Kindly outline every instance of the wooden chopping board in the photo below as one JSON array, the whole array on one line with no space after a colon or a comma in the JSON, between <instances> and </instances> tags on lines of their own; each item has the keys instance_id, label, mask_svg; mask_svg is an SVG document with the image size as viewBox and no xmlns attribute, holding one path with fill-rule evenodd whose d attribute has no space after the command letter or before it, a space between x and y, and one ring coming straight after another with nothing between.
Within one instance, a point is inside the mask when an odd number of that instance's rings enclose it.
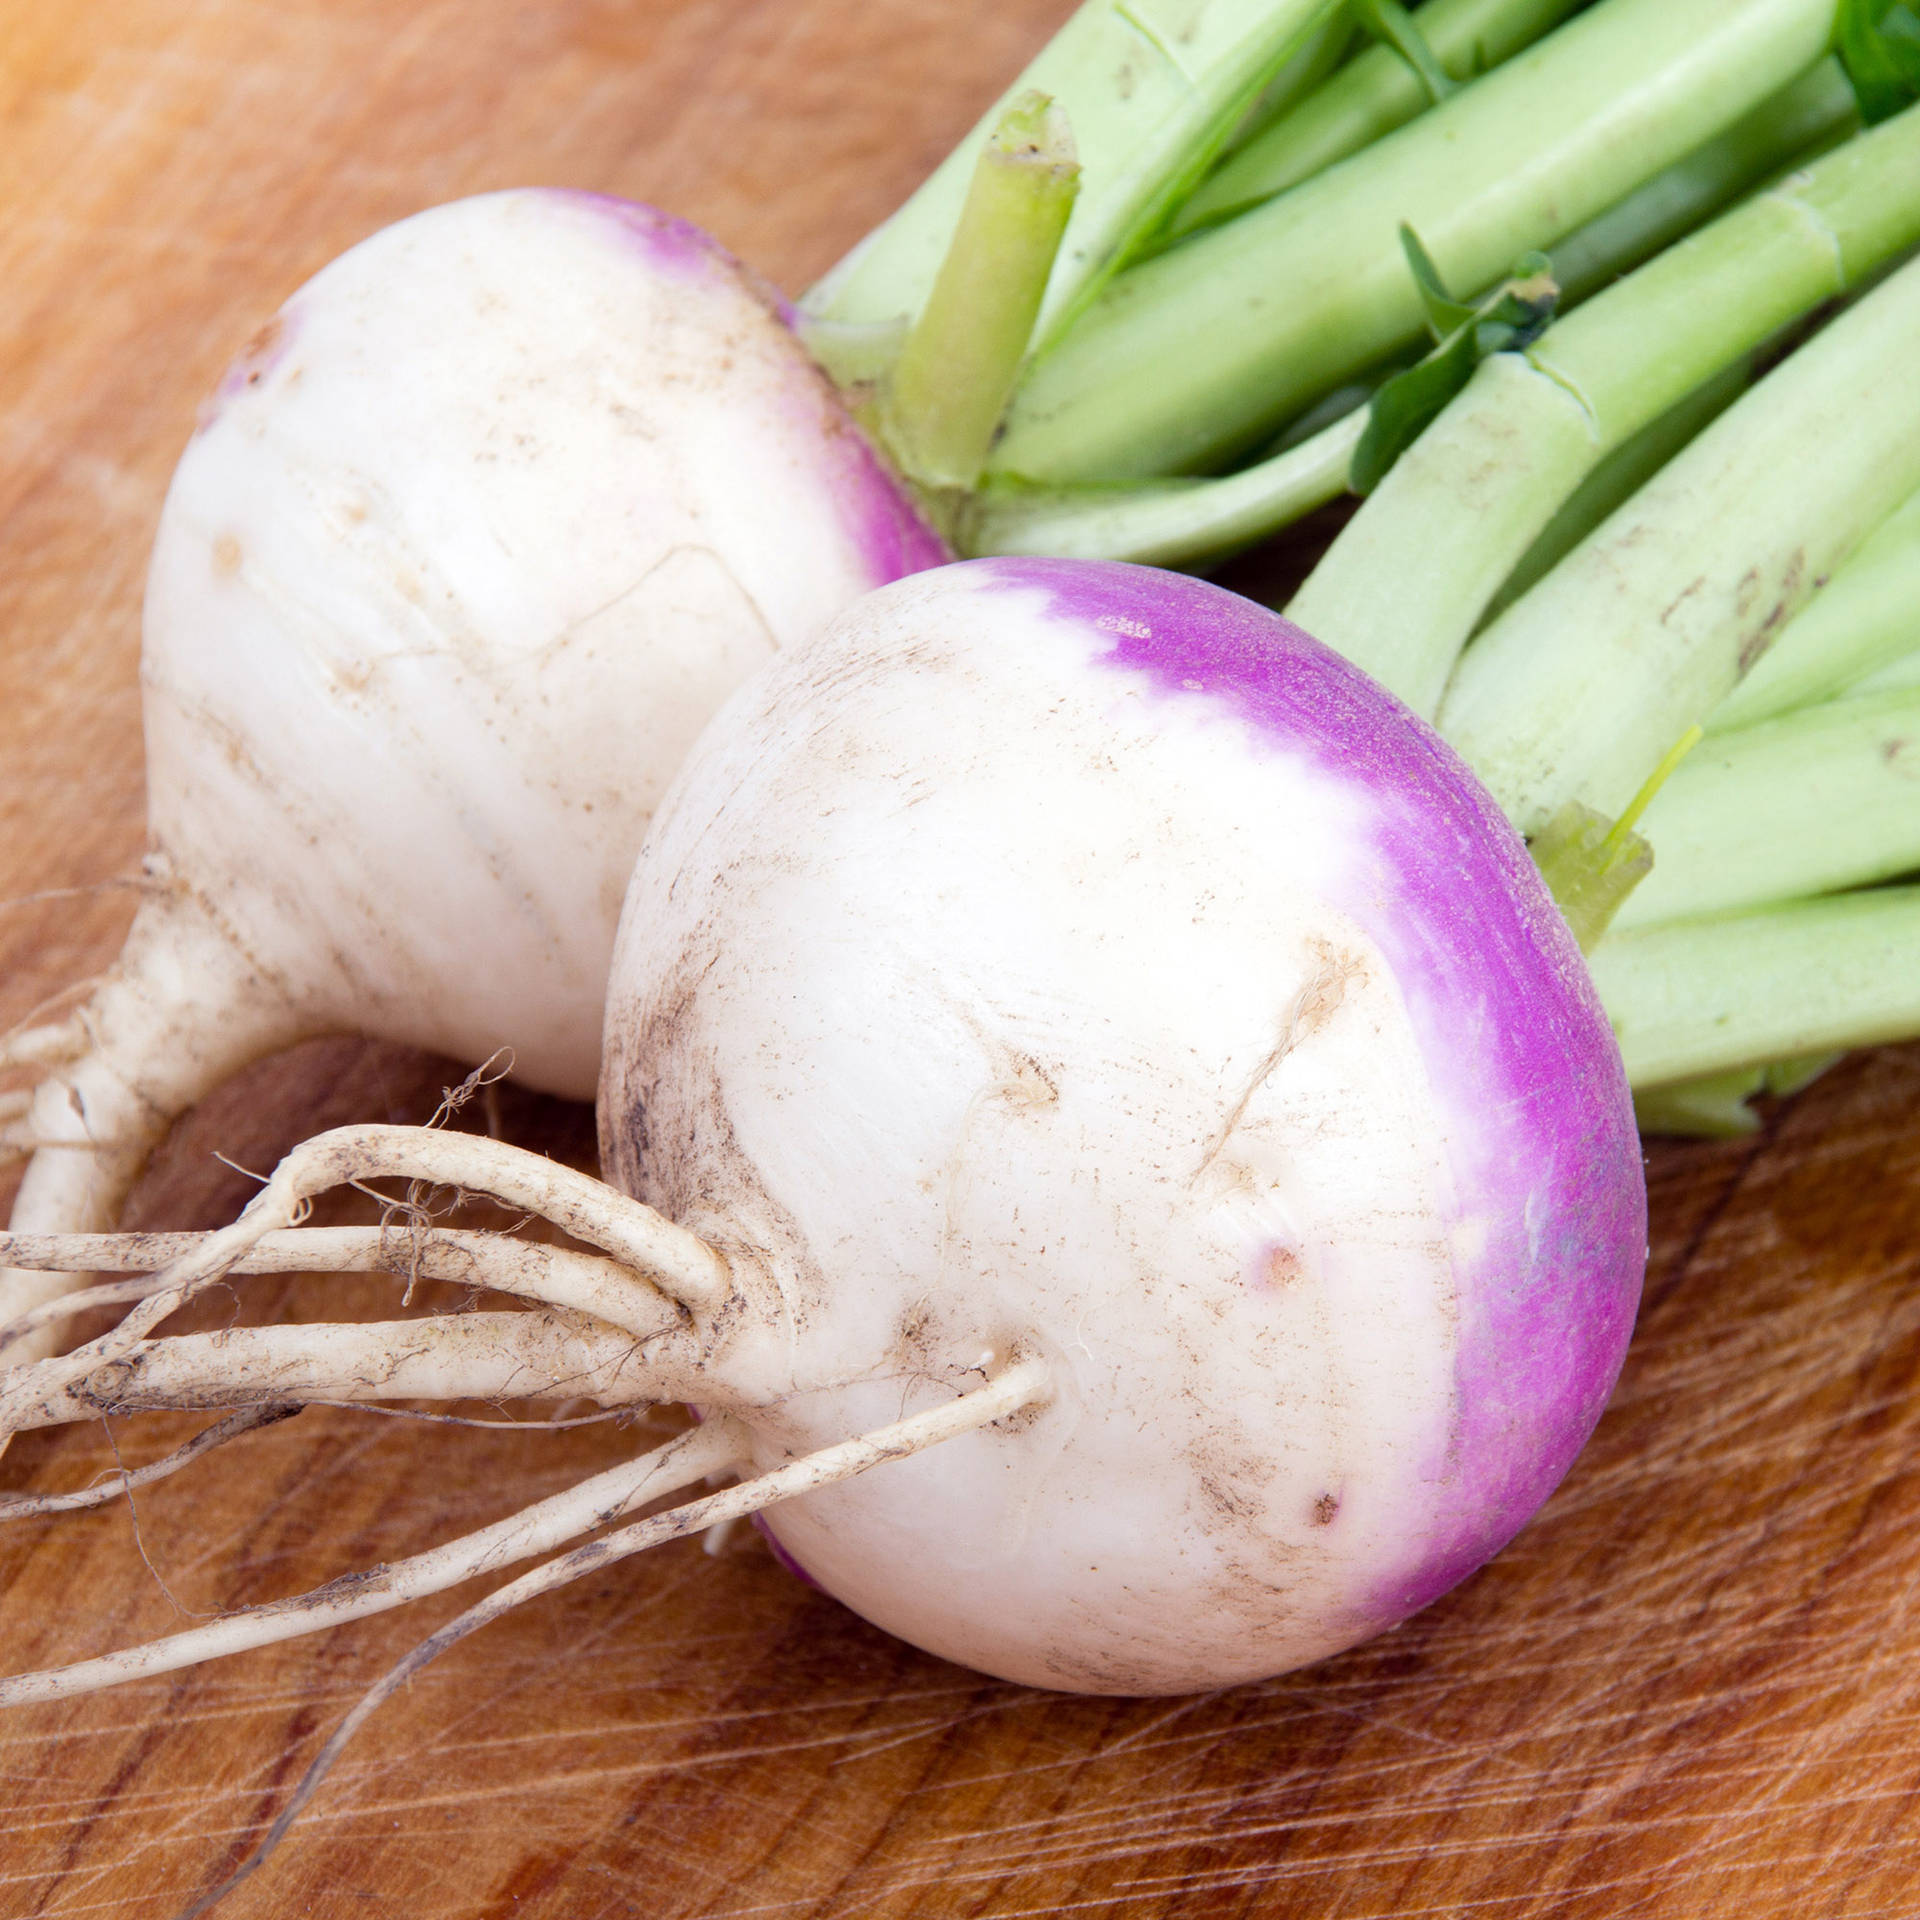
<instances>
[{"instance_id":1,"label":"wooden chopping board","mask_svg":"<svg viewBox=\"0 0 1920 1920\"><path fill-rule=\"evenodd\" d=\"M1920 1049L1856 1058L1739 1144L1654 1148L1651 1282L1627 1373L1597 1437L1548 1509L1496 1563L1385 1641L1273 1684L1181 1701L1078 1701L993 1683L907 1650L786 1578L750 1537L713 1556L686 1542L528 1608L449 1654L372 1722L295 1834L224 1915L484 1916L1155 1915L1910 1915L1920 1904ZM373 228L434 201L509 183L559 182L655 200L702 223L796 290L900 198L1067 11L1067 0L111 0L11 0L0 71L0 1023L64 1001L116 948L142 841L136 607L154 514L198 402L238 343L311 271ZM244 1441L121 1509L0 1529L0 1668L19 1671L174 1630L186 1615L286 1594L476 1525L630 1451L632 1432L506 1433L318 1410ZM0 1915L168 1916L239 1861L345 1707L467 1592L328 1636L0 1722ZM313 1128L352 1118L424 1118L453 1067L351 1041L310 1046L247 1075L181 1126L135 1199L139 1224L214 1225L246 1198L243 1175ZM55 1489L165 1449L180 1428L23 1439L0 1480ZM585 1111L508 1093L500 1117L514 1138L580 1160L592 1150ZM315 1319L390 1303L379 1282L260 1286L246 1310Z\"/></svg>"}]
</instances>

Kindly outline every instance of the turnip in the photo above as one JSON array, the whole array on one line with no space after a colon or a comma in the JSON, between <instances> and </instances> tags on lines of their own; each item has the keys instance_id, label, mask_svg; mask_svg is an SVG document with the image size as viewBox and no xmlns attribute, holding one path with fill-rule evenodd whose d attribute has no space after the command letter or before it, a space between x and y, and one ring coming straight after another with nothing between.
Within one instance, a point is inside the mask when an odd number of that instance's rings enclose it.
<instances>
[{"instance_id":1,"label":"turnip","mask_svg":"<svg viewBox=\"0 0 1920 1920\"><path fill-rule=\"evenodd\" d=\"M649 835L625 903L609 999L600 1117L604 1166L631 1199L498 1142L410 1129L350 1128L297 1148L241 1220L186 1255L112 1334L7 1378L0 1423L32 1426L134 1404L275 1407L300 1398L543 1391L562 1364L608 1404L686 1397L709 1414L697 1437L363 1585L216 1622L150 1647L0 1684L0 1700L52 1697L351 1618L535 1551L723 1466L744 1478L528 1573L437 1635L404 1672L519 1597L657 1540L780 1500L779 1539L813 1576L873 1621L953 1659L1039 1686L1136 1694L1222 1686L1314 1660L1403 1619L1497 1551L1558 1481L1600 1413L1626 1346L1646 1248L1640 1160L1620 1057L1575 945L1520 842L1448 747L1363 675L1283 621L1204 583L1117 564L985 560L894 583L758 672L701 740ZM542 1310L373 1327L148 1338L177 1302L242 1259L297 1260L304 1198L337 1180L395 1174L482 1189L553 1218L613 1259L472 1272L542 1301ZM154 1263L136 1247L23 1247L8 1252Z\"/></svg>"},{"instance_id":2,"label":"turnip","mask_svg":"<svg viewBox=\"0 0 1920 1920\"><path fill-rule=\"evenodd\" d=\"M504 1047L528 1085L588 1098L597 1078L603 989L620 897L648 815L695 733L738 680L868 588L943 557L941 548L797 340L779 303L707 237L648 208L583 193L520 190L445 205L380 232L323 270L272 319L228 374L177 469L156 538L146 601L142 666L151 838L145 897L119 962L69 1023L17 1037L8 1058L54 1065L14 1138L35 1151L13 1218L21 1231L110 1225L139 1166L171 1120L244 1063L317 1031L356 1030L479 1060ZM0 1284L0 1320L14 1317L58 1284L16 1273Z\"/></svg>"}]
</instances>

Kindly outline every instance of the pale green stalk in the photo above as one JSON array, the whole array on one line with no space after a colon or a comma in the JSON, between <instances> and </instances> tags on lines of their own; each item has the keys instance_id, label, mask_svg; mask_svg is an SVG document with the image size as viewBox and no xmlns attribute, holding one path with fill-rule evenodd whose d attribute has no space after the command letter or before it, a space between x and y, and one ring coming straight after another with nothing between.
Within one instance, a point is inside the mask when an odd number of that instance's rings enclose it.
<instances>
[{"instance_id":1,"label":"pale green stalk","mask_svg":"<svg viewBox=\"0 0 1920 1920\"><path fill-rule=\"evenodd\" d=\"M1102 558L1161 565L1185 565L1216 558L1254 544L1345 492L1353 451L1366 426L1366 408L1361 405L1297 445L1235 475L1216 480L1172 480L1111 487L1056 490L992 487L976 492L962 509L952 536L965 555L1028 554L1068 558Z\"/></svg>"},{"instance_id":2,"label":"pale green stalk","mask_svg":"<svg viewBox=\"0 0 1920 1920\"><path fill-rule=\"evenodd\" d=\"M1920 492L1892 513L1815 599L1790 624L1742 682L1713 711L1707 723L1709 733L1729 732L1832 696L1920 647ZM1908 377L1920 377L1920 368L1909 364Z\"/></svg>"},{"instance_id":3,"label":"pale green stalk","mask_svg":"<svg viewBox=\"0 0 1920 1920\"><path fill-rule=\"evenodd\" d=\"M1486 630L1462 658L1439 710L1438 723L1522 832L1532 832L1570 800L1616 815L1675 739L1719 703L1814 591L1920 482L1920 379L1890 378L1920 341L1920 260L1894 274L1817 334L1715 422L1566 560Z\"/></svg>"},{"instance_id":4,"label":"pale green stalk","mask_svg":"<svg viewBox=\"0 0 1920 1920\"><path fill-rule=\"evenodd\" d=\"M1403 222L1416 229L1449 285L1465 290L1494 284L1526 249L1549 245L1735 120L1822 55L1832 22L1832 0L1603 0L1543 41L1393 134L1283 196L1118 276L1066 336L1035 359L1017 392L991 468L1049 484L1202 470L1253 444L1327 388L1416 340L1425 315L1398 237Z\"/></svg>"},{"instance_id":5,"label":"pale green stalk","mask_svg":"<svg viewBox=\"0 0 1920 1920\"><path fill-rule=\"evenodd\" d=\"M1424 714L1433 714L1459 651L1495 595L1558 510L1598 462L1797 316L1863 278L1920 237L1920 114L1918 107L1861 136L1684 240L1553 325L1524 355L1496 354L1402 458L1341 535L1289 608L1289 616L1352 658Z\"/></svg>"},{"instance_id":6,"label":"pale green stalk","mask_svg":"<svg viewBox=\"0 0 1920 1920\"><path fill-rule=\"evenodd\" d=\"M1618 929L1808 897L1920 871L1920 690L1908 689L1810 707L1698 745L1651 802L1640 825L1655 854L1654 868L1616 914Z\"/></svg>"},{"instance_id":7,"label":"pale green stalk","mask_svg":"<svg viewBox=\"0 0 1920 1920\"><path fill-rule=\"evenodd\" d=\"M1080 175L1070 130L1060 109L1042 95L1017 98L979 155L970 192L935 285L883 386L878 420L889 449L908 478L931 488L968 488L976 481L1028 347L1039 306L1075 201Z\"/></svg>"},{"instance_id":8,"label":"pale green stalk","mask_svg":"<svg viewBox=\"0 0 1920 1920\"><path fill-rule=\"evenodd\" d=\"M1036 326L1035 339L1050 337L1110 274L1137 238L1159 224L1197 180L1261 89L1327 9L1330 0L1087 0L933 175L898 211L810 290L801 303L806 314L837 327L884 327L918 317L947 253L980 151L1014 99L1034 90L1058 101L1072 127L1087 183L1073 213Z\"/></svg>"},{"instance_id":9,"label":"pale green stalk","mask_svg":"<svg viewBox=\"0 0 1920 1920\"><path fill-rule=\"evenodd\" d=\"M1850 695L1870 695L1913 687L1920 687L1920 635L1916 635L1914 647L1886 665L1849 686L1845 691Z\"/></svg>"},{"instance_id":10,"label":"pale green stalk","mask_svg":"<svg viewBox=\"0 0 1920 1920\"><path fill-rule=\"evenodd\" d=\"M1227 158L1181 207L1169 228L1169 240L1223 222L1267 200L1367 146L1424 112L1431 103L1419 77L1393 49L1379 44L1359 54L1326 83ZM1463 82L1511 57L1569 17L1581 0L1428 0L1414 18L1428 46L1450 78Z\"/></svg>"},{"instance_id":11,"label":"pale green stalk","mask_svg":"<svg viewBox=\"0 0 1920 1920\"><path fill-rule=\"evenodd\" d=\"M1554 247L1554 271L1568 306L1584 300L1620 274L1639 265L1784 168L1806 160L1859 130L1859 114L1854 92L1837 59L1829 55L1739 120Z\"/></svg>"},{"instance_id":12,"label":"pale green stalk","mask_svg":"<svg viewBox=\"0 0 1920 1920\"><path fill-rule=\"evenodd\" d=\"M1534 585L1620 507L1752 384L1751 357L1744 357L1703 384L1605 456L1590 471L1538 535L1490 603L1485 617L1494 619Z\"/></svg>"},{"instance_id":13,"label":"pale green stalk","mask_svg":"<svg viewBox=\"0 0 1920 1920\"><path fill-rule=\"evenodd\" d=\"M1636 1119L1640 1132L1730 1138L1758 1131L1760 1120L1746 1102L1757 1097L1785 1098L1799 1091L1845 1056L1839 1052L1825 1052L1803 1058L1668 1083L1636 1092L1634 1100Z\"/></svg>"},{"instance_id":14,"label":"pale green stalk","mask_svg":"<svg viewBox=\"0 0 1920 1920\"><path fill-rule=\"evenodd\" d=\"M1187 565L1208 562L1272 534L1343 490L1325 464L1282 466L1271 458L1254 468L1215 482L1165 481L1071 488L993 487L963 519L956 539L963 552L1039 552ZM1497 612L1549 568L1733 398L1747 376L1743 366L1708 381L1599 462L1508 573L1489 611ZM1573 235L1587 277L1604 281L1635 266L1665 235L1679 205L1698 209L1707 179L1727 189L1736 172L1724 159L1695 155L1649 184L1628 217L1603 216L1604 241L1586 241L1594 226ZM1839 87L1850 110L1851 92L1830 59L1767 103L1780 144L1766 148L1746 122L1707 145L1733 147L1749 181L1777 171L1777 161L1802 151L1807 130L1833 105L1829 88ZM1368 591L1435 591L1433 573L1412 582L1374 576L1365 568ZM1457 555L1488 575L1505 564L1505 548L1476 557L1478 529ZM1742 285L1729 290L1749 326L1773 310ZM1340 418L1367 390L1335 390L1333 418ZM1734 245L1726 253L1750 266L1765 264L1771 254ZM1518 503L1531 515L1550 504L1539 487L1526 491ZM1438 699L1440 678L1452 658L1435 666L1426 711ZM1810 112L1798 96L1819 96L1821 114ZM1308 438L1296 423L1287 444ZM1482 482L1497 478L1497 468L1482 468ZM1328 437L1315 451L1330 452L1337 443ZM1357 436L1365 422L1349 423L1347 431Z\"/></svg>"},{"instance_id":15,"label":"pale green stalk","mask_svg":"<svg viewBox=\"0 0 1920 1920\"><path fill-rule=\"evenodd\" d=\"M1220 147L1223 155L1235 154L1316 91L1341 62L1357 30L1345 0L1319 18L1300 38L1293 50Z\"/></svg>"},{"instance_id":16,"label":"pale green stalk","mask_svg":"<svg viewBox=\"0 0 1920 1920\"><path fill-rule=\"evenodd\" d=\"M1590 957L1591 973L1619 1039L1631 1084L1641 1088L1910 1037L1920 1029L1920 886L1874 889L1752 911L1607 934Z\"/></svg>"}]
</instances>

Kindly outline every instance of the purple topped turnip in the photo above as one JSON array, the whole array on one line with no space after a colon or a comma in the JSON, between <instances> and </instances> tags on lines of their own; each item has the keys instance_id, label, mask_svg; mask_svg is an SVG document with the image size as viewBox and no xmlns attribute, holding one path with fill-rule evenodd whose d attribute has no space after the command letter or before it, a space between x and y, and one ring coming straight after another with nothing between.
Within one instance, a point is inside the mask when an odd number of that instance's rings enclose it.
<instances>
[{"instance_id":1,"label":"purple topped turnip","mask_svg":"<svg viewBox=\"0 0 1920 1920\"><path fill-rule=\"evenodd\" d=\"M777 1533L814 1576L872 1620L964 1663L1037 1684L1128 1693L1214 1687L1312 1660L1403 1618L1492 1554L1556 1484L1598 1416L1626 1347L1646 1245L1639 1151L1619 1056L1577 950L1517 837L1447 747L1356 670L1278 618L1197 581L1116 565L997 560L899 582L757 676L698 747L652 834L627 901L612 987L600 1118L608 1175L726 1253L745 1319L727 1323L710 1399L752 1420L762 1468L951 1393L1016 1356L1044 1359L1051 1402L1015 1423L781 1510Z\"/></svg>"}]
</instances>

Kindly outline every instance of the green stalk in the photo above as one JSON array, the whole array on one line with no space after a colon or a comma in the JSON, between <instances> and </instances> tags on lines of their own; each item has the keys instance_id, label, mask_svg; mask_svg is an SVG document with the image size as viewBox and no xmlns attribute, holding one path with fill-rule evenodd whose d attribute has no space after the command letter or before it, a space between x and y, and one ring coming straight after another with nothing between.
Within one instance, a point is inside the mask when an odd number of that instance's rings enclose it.
<instances>
[{"instance_id":1,"label":"green stalk","mask_svg":"<svg viewBox=\"0 0 1920 1920\"><path fill-rule=\"evenodd\" d=\"M1720 702L1797 610L1920 481L1920 379L1896 378L1920 335L1920 260L1894 274L1828 325L1715 422L1552 573L1487 629L1460 661L1439 711L1439 725L1523 832L1534 831L1570 800L1616 814L1677 736Z\"/></svg>"},{"instance_id":2,"label":"green stalk","mask_svg":"<svg viewBox=\"0 0 1920 1920\"><path fill-rule=\"evenodd\" d=\"M1656 851L1653 870L1620 910L1613 925L1620 929L1786 901L1873 883L1920 869L1920 691L1908 689L1815 706L1710 740L1697 748L1650 803L1640 828Z\"/></svg>"},{"instance_id":3,"label":"green stalk","mask_svg":"<svg viewBox=\"0 0 1920 1920\"><path fill-rule=\"evenodd\" d=\"M1796 317L1875 270L1920 237L1920 108L1855 139L1697 232L1556 323L1522 355L1492 356L1369 498L1288 609L1289 616L1348 655L1424 714L1433 714L1459 651L1494 596L1560 507L1598 462Z\"/></svg>"},{"instance_id":4,"label":"green stalk","mask_svg":"<svg viewBox=\"0 0 1920 1920\"><path fill-rule=\"evenodd\" d=\"M1066 118L1047 97L1033 93L1016 99L981 152L955 235L925 307L909 332L883 392L879 413L882 436L907 477L932 488L968 488L977 479L1024 358L1037 313L1078 191L1079 170Z\"/></svg>"},{"instance_id":5,"label":"green stalk","mask_svg":"<svg viewBox=\"0 0 1920 1920\"><path fill-rule=\"evenodd\" d=\"M1220 148L1223 155L1232 155L1263 134L1267 128L1315 93L1340 64L1356 32L1349 0L1342 0L1308 29Z\"/></svg>"},{"instance_id":6,"label":"green stalk","mask_svg":"<svg viewBox=\"0 0 1920 1920\"><path fill-rule=\"evenodd\" d=\"M1631 1084L1641 1089L1782 1061L1907 1038L1920 1031L1920 886L1878 889L1607 935L1589 958L1593 977L1618 1036Z\"/></svg>"},{"instance_id":7,"label":"green stalk","mask_svg":"<svg viewBox=\"0 0 1920 1920\"><path fill-rule=\"evenodd\" d=\"M1797 1092L1844 1057L1841 1052L1824 1052L1807 1057L1674 1082L1636 1092L1634 1102L1637 1124L1642 1134L1675 1134L1725 1138L1754 1133L1762 1123L1746 1102L1756 1097L1785 1098Z\"/></svg>"},{"instance_id":8,"label":"green stalk","mask_svg":"<svg viewBox=\"0 0 1920 1920\"><path fill-rule=\"evenodd\" d=\"M1171 480L1101 488L1041 489L1007 486L982 488L963 507L952 534L956 547L966 555L1017 554L1125 560L1158 565L1187 565L1223 556L1256 543L1345 492L1353 451L1367 423L1366 407L1358 406L1307 440L1233 476L1215 480Z\"/></svg>"},{"instance_id":9,"label":"green stalk","mask_svg":"<svg viewBox=\"0 0 1920 1920\"><path fill-rule=\"evenodd\" d=\"M803 311L835 328L881 328L918 317L945 257L981 151L1012 101L1031 90L1056 99L1071 123L1088 184L1075 207L1038 319L1035 339L1049 338L1097 290L1139 237L1159 224L1189 191L1259 92L1330 5L1327 0L1087 0L919 191L803 297Z\"/></svg>"},{"instance_id":10,"label":"green stalk","mask_svg":"<svg viewBox=\"0 0 1920 1920\"><path fill-rule=\"evenodd\" d=\"M1913 634L1909 650L1876 671L1853 683L1845 690L1849 696L1865 696L1920 686L1920 630Z\"/></svg>"},{"instance_id":11,"label":"green stalk","mask_svg":"<svg viewBox=\"0 0 1920 1920\"><path fill-rule=\"evenodd\" d=\"M1829 55L1726 129L1554 247L1554 268L1568 306L1583 301L1619 274L1638 266L1704 222L1749 189L1792 164L1801 163L1859 130L1860 120L1855 94L1838 60Z\"/></svg>"},{"instance_id":12,"label":"green stalk","mask_svg":"<svg viewBox=\"0 0 1920 1920\"><path fill-rule=\"evenodd\" d=\"M1550 245L1740 116L1822 55L1832 19L1831 0L1608 0L1372 147L1271 202L1118 276L1066 336L1036 358L1016 395L992 468L1046 483L1194 470L1221 463L1345 377L1416 339L1425 317L1398 243L1403 221L1420 234L1448 286L1477 289L1495 282L1524 250Z\"/></svg>"},{"instance_id":13,"label":"green stalk","mask_svg":"<svg viewBox=\"0 0 1920 1920\"><path fill-rule=\"evenodd\" d=\"M1393 49L1382 44L1357 55L1329 81L1226 160L1181 207L1168 230L1169 241L1231 219L1360 150L1424 112L1431 100L1419 77ZM1582 0L1428 0L1415 17L1426 43L1452 80L1464 82L1514 56L1573 13Z\"/></svg>"},{"instance_id":14,"label":"green stalk","mask_svg":"<svg viewBox=\"0 0 1920 1920\"><path fill-rule=\"evenodd\" d=\"M1275 459L1217 481L1176 480L1051 488L1002 483L985 491L964 513L956 539L969 553L1040 553L1182 565L1204 564L1265 538L1343 490L1328 462L1337 446L1350 444L1344 435L1322 440L1311 463L1283 465ZM1595 243L1582 246L1583 273L1601 281L1633 267L1673 220L1675 206L1695 206L1700 183L1709 179L1730 191L1737 172L1711 153L1725 142L1737 148L1749 184L1803 149L1803 136L1814 115L1794 110L1794 96L1826 95L1837 86L1851 111L1851 93L1830 59L1776 96L1751 121L1776 113L1780 144L1770 149L1754 138L1745 122L1656 179L1634 200L1646 202L1633 218L1602 217L1606 244L1620 250L1611 258ZM1604 460L1563 506L1510 575L1490 610L1496 613L1575 544L1735 396L1746 375L1743 364L1688 395ZM1342 418L1367 395L1364 386L1334 390L1329 412L1315 407L1288 431L1282 451L1314 436L1302 427ZM1347 433L1357 434L1365 423L1348 422ZM1595 230L1590 227L1571 237L1571 245Z\"/></svg>"},{"instance_id":15,"label":"green stalk","mask_svg":"<svg viewBox=\"0 0 1920 1920\"><path fill-rule=\"evenodd\" d=\"M1746 355L1708 380L1595 464L1534 540L1487 608L1485 619L1495 619L1522 596L1633 495L1753 383L1752 357Z\"/></svg>"},{"instance_id":16,"label":"green stalk","mask_svg":"<svg viewBox=\"0 0 1920 1920\"><path fill-rule=\"evenodd\" d=\"M1914 494L1885 521L1819 595L1784 631L1744 680L1713 711L1707 722L1709 733L1731 732L1833 695L1895 661L1920 644L1920 493Z\"/></svg>"}]
</instances>

